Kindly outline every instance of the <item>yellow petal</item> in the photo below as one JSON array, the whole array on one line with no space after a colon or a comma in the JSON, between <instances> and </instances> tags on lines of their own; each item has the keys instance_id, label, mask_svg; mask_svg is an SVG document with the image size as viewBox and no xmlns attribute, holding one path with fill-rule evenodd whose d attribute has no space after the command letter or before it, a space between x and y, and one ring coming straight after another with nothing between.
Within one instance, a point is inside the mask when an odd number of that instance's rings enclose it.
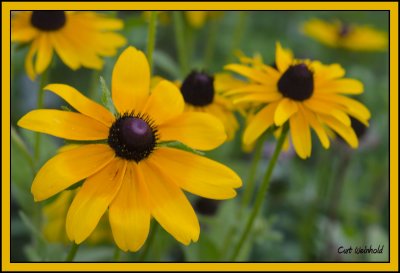
<instances>
[{"instance_id":1,"label":"yellow petal","mask_svg":"<svg viewBox=\"0 0 400 273\"><path fill-rule=\"evenodd\" d=\"M205 22L207 15L207 11L185 11L186 18L190 25L195 28L199 28L203 26Z\"/></svg>"},{"instance_id":2,"label":"yellow petal","mask_svg":"<svg viewBox=\"0 0 400 273\"><path fill-rule=\"evenodd\" d=\"M206 198L217 199L227 199L232 198L237 195L234 189L240 187L242 184L240 177L233 171L224 165L204 157L180 150L169 148L161 148L155 151L154 156L149 159L149 166L155 165L164 175L170 177L173 182L183 189L189 192ZM184 170L184 174L180 170Z\"/></svg>"},{"instance_id":3,"label":"yellow petal","mask_svg":"<svg viewBox=\"0 0 400 273\"><path fill-rule=\"evenodd\" d=\"M147 114L154 120L157 125L160 125L171 119L176 117L182 113L184 109L184 101L180 91L174 84L165 80L161 80L152 91L151 95L147 101L145 106L143 112Z\"/></svg>"},{"instance_id":4,"label":"yellow petal","mask_svg":"<svg viewBox=\"0 0 400 273\"><path fill-rule=\"evenodd\" d=\"M35 79L36 75L33 64L33 58L38 48L38 40L34 40L31 45L25 59L25 67L27 74L32 81Z\"/></svg>"},{"instance_id":5,"label":"yellow petal","mask_svg":"<svg viewBox=\"0 0 400 273\"><path fill-rule=\"evenodd\" d=\"M26 43L31 41L32 40L38 35L38 31L34 28L29 26L23 27L18 27L18 28L11 26L11 41L14 42Z\"/></svg>"},{"instance_id":6,"label":"yellow petal","mask_svg":"<svg viewBox=\"0 0 400 273\"><path fill-rule=\"evenodd\" d=\"M150 220L150 210L148 202L149 197L143 179L142 175L136 163L128 163L125 175L123 179L121 187L118 193L110 205L109 214L110 223L114 239L119 248L125 251L138 251L145 242L149 232Z\"/></svg>"},{"instance_id":7,"label":"yellow petal","mask_svg":"<svg viewBox=\"0 0 400 273\"><path fill-rule=\"evenodd\" d=\"M38 41L38 50L35 69L38 74L40 74L44 72L49 65L53 54L53 50L51 42L48 35L44 33L39 36Z\"/></svg>"},{"instance_id":8,"label":"yellow petal","mask_svg":"<svg viewBox=\"0 0 400 273\"><path fill-rule=\"evenodd\" d=\"M215 148L222 144L227 138L223 124L216 118L210 114L194 112L186 112L171 120L159 127L160 137L161 141L179 141L195 149L204 150L210 150Z\"/></svg>"},{"instance_id":9,"label":"yellow petal","mask_svg":"<svg viewBox=\"0 0 400 273\"><path fill-rule=\"evenodd\" d=\"M70 86L63 84L48 84L44 89L52 92L56 94L62 98L67 102L74 108L81 113L94 119L102 123L110 128L115 119L113 115L106 109L101 105L93 101L86 97L76 89Z\"/></svg>"},{"instance_id":10,"label":"yellow petal","mask_svg":"<svg viewBox=\"0 0 400 273\"><path fill-rule=\"evenodd\" d=\"M200 231L198 220L192 207L183 193L169 178L165 176L156 168L151 168L147 161L143 161L138 165L144 176L145 182L149 193L149 197L151 212L154 217L161 226L177 240L183 244L188 245L191 241L196 242L198 239Z\"/></svg>"},{"instance_id":11,"label":"yellow petal","mask_svg":"<svg viewBox=\"0 0 400 273\"><path fill-rule=\"evenodd\" d=\"M80 66L79 54L78 54L76 49L70 40L66 39L64 34L62 31L58 32L57 32L49 34L50 39L52 44L53 44L55 50L60 58L67 66L73 70L77 70Z\"/></svg>"},{"instance_id":12,"label":"yellow petal","mask_svg":"<svg viewBox=\"0 0 400 273\"><path fill-rule=\"evenodd\" d=\"M266 92L264 93L256 93L242 96L238 98L233 100L233 103L236 104L252 102L270 102L278 100L282 98L282 95L278 92Z\"/></svg>"},{"instance_id":13,"label":"yellow petal","mask_svg":"<svg viewBox=\"0 0 400 273\"><path fill-rule=\"evenodd\" d=\"M120 113L130 112L134 110L139 111L144 105L145 100L149 94L150 80L150 72L148 63L145 55L140 51L133 47L129 47L123 51L114 67L112 75L112 98L116 107Z\"/></svg>"},{"instance_id":14,"label":"yellow petal","mask_svg":"<svg viewBox=\"0 0 400 273\"><path fill-rule=\"evenodd\" d=\"M283 49L280 43L278 41L276 44L276 54L275 59L276 65L278 69L281 73L284 73L289 67L292 64L293 60L293 55L290 50Z\"/></svg>"},{"instance_id":15,"label":"yellow petal","mask_svg":"<svg viewBox=\"0 0 400 273\"><path fill-rule=\"evenodd\" d=\"M320 119L328 126L334 130L336 132L353 148L357 148L358 146L358 140L356 135L354 131L350 126L346 126L334 118L324 115L319 115Z\"/></svg>"},{"instance_id":16,"label":"yellow petal","mask_svg":"<svg viewBox=\"0 0 400 273\"><path fill-rule=\"evenodd\" d=\"M339 79L331 81L325 82L324 82L314 88L318 92L331 93L352 94L359 94L363 93L363 85L360 81L353 79Z\"/></svg>"},{"instance_id":17,"label":"yellow petal","mask_svg":"<svg viewBox=\"0 0 400 273\"><path fill-rule=\"evenodd\" d=\"M223 94L227 96L236 95L250 93L250 94L261 93L274 92L277 90L276 83L274 83L269 85L259 84L248 84L235 88L231 89L228 91Z\"/></svg>"},{"instance_id":18,"label":"yellow petal","mask_svg":"<svg viewBox=\"0 0 400 273\"><path fill-rule=\"evenodd\" d=\"M344 76L345 74L345 70L338 64L325 65L318 61L312 61L310 65L311 70L314 72L314 76L315 86L317 86L327 80L331 80L340 78Z\"/></svg>"},{"instance_id":19,"label":"yellow petal","mask_svg":"<svg viewBox=\"0 0 400 273\"><path fill-rule=\"evenodd\" d=\"M311 154L311 136L310 129L308 123L303 115L300 111L295 114L289 119L291 137L296 153L303 159L308 158Z\"/></svg>"},{"instance_id":20,"label":"yellow petal","mask_svg":"<svg viewBox=\"0 0 400 273\"><path fill-rule=\"evenodd\" d=\"M274 117L274 121L277 126L281 126L282 125L294 114L298 111L297 103L287 98L283 98L278 105L275 112Z\"/></svg>"},{"instance_id":21,"label":"yellow petal","mask_svg":"<svg viewBox=\"0 0 400 273\"><path fill-rule=\"evenodd\" d=\"M73 149L62 152L58 154L45 163L45 164L38 172L33 182L31 190L34 197L35 201L39 201L44 200L65 189L77 182L88 177L102 169L106 165L113 159L115 153L108 145L100 144L90 144L77 147Z\"/></svg>"},{"instance_id":22,"label":"yellow petal","mask_svg":"<svg viewBox=\"0 0 400 273\"><path fill-rule=\"evenodd\" d=\"M96 140L107 139L109 132L109 128L92 118L86 116L79 113L56 110L44 109L39 110L33 110L22 117L18 122L18 126L34 131L48 134L66 139L77 140Z\"/></svg>"},{"instance_id":23,"label":"yellow petal","mask_svg":"<svg viewBox=\"0 0 400 273\"><path fill-rule=\"evenodd\" d=\"M327 134L324 128L317 118L315 114L311 111L301 105L299 105L299 107L303 112L306 119L309 123L312 128L313 128L321 142L324 148L327 149L330 147L330 142Z\"/></svg>"},{"instance_id":24,"label":"yellow petal","mask_svg":"<svg viewBox=\"0 0 400 273\"><path fill-rule=\"evenodd\" d=\"M316 99L311 99L304 101L304 105L313 112L326 114L332 116L344 124L344 125L349 126L351 125L351 121L348 115L335 107L335 104L329 103Z\"/></svg>"},{"instance_id":25,"label":"yellow petal","mask_svg":"<svg viewBox=\"0 0 400 273\"><path fill-rule=\"evenodd\" d=\"M229 90L233 89L246 85L247 83L241 80L235 78L231 75L227 73L218 73L214 75L214 85L215 91L219 93L228 91Z\"/></svg>"},{"instance_id":26,"label":"yellow petal","mask_svg":"<svg viewBox=\"0 0 400 273\"><path fill-rule=\"evenodd\" d=\"M82 187L74 199L68 211L66 222L66 228L67 234L70 240L78 244L85 240L92 232L111 202L117 194L121 186L127 164L125 160L114 158L107 166L97 173L90 177L84 182Z\"/></svg>"},{"instance_id":27,"label":"yellow petal","mask_svg":"<svg viewBox=\"0 0 400 273\"><path fill-rule=\"evenodd\" d=\"M249 67L245 65L235 64L229 64L224 67L224 69L233 71L254 81L260 83L264 83L268 84L270 81L267 74L259 70Z\"/></svg>"},{"instance_id":28,"label":"yellow petal","mask_svg":"<svg viewBox=\"0 0 400 273\"><path fill-rule=\"evenodd\" d=\"M310 20L304 24L303 29L304 33L309 36L319 41L324 44L334 47L337 47L338 41L337 36L338 30L336 25L334 24L317 19L312 19Z\"/></svg>"},{"instance_id":29,"label":"yellow petal","mask_svg":"<svg viewBox=\"0 0 400 273\"><path fill-rule=\"evenodd\" d=\"M244 131L243 140L244 145L250 145L272 125L273 125L274 121L274 114L278 104L278 102L273 102L275 103L271 103L265 107L254 116Z\"/></svg>"}]
</instances>

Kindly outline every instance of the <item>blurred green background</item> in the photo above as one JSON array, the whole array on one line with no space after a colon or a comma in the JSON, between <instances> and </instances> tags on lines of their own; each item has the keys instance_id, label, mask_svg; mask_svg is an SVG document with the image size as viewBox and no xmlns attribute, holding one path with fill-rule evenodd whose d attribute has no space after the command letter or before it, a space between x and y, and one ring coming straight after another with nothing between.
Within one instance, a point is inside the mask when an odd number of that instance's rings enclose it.
<instances>
[{"instance_id":1,"label":"blurred green background","mask_svg":"<svg viewBox=\"0 0 400 273\"><path fill-rule=\"evenodd\" d=\"M369 108L372 114L370 126L360 141L359 150L352 150L339 141L335 141L329 150L324 150L314 135L312 156L307 160L300 160L291 150L282 154L274 172L262 213L256 220L252 234L241 251L240 261L272 261L279 262L304 261L388 261L388 232L389 228L388 185L389 158L388 129L389 90L388 85L388 52L378 53L351 52L340 49L329 48L303 35L299 30L302 23L310 18L339 19L351 23L367 24L387 32L389 13L382 11L246 11L226 11L217 19L207 20L204 26L198 29L186 25L185 33L190 69L204 69L210 73L221 72L225 64L238 61L232 53L237 48L249 56L259 52L267 65L274 62L275 42L280 41L284 47L292 49L296 57L317 59L324 63L339 63L345 68L347 77L359 79L364 83L365 93L356 97ZM44 203L34 203L30 190L35 171L49 159L64 142L51 136L42 135L42 152L39 162L29 162L24 152L32 153L34 133L16 127L17 120L27 112L36 108L38 81L33 82L27 77L23 66L27 48L12 44L11 122L12 126L11 167L12 188L11 215L11 261L63 261L70 247L69 243L48 243L41 232L44 221L40 211ZM199 201L197 197L189 196L197 210L202 228L199 242L186 247L178 243L159 227L151 248L144 247L137 253L121 253L120 261L139 261L146 250L146 261L227 261L251 208L241 209L241 189L237 198L228 201L218 202ZM49 82L69 84L101 103L101 91L97 79L102 75L110 87L111 73L117 57L107 58L105 67L98 73L84 68L74 72L65 66L57 57L53 60ZM183 80L180 71L172 15L168 24L158 24L156 46L154 57L154 73L170 80ZM252 154L242 152L240 140L243 130L242 126L236 139L205 155L226 164L239 173L246 185ZM137 11L106 12L125 21L124 34L130 44L144 51L146 47L148 23L142 13ZM82 243L75 261L111 261L116 252L113 243L104 242L97 244ZM338 247L375 246L384 245L383 253L374 255L338 254ZM265 145L262 162L257 174L257 184L261 180L276 141L271 137ZM45 108L59 108L66 104L53 94L45 93ZM237 115L242 125L242 118Z\"/></svg>"}]
</instances>

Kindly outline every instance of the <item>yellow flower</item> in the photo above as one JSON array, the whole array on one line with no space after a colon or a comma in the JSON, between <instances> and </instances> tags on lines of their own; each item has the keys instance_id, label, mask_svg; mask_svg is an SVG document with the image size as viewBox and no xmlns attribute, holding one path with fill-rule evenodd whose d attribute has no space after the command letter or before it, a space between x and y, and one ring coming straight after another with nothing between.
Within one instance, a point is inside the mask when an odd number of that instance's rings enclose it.
<instances>
[{"instance_id":1,"label":"yellow flower","mask_svg":"<svg viewBox=\"0 0 400 273\"><path fill-rule=\"evenodd\" d=\"M291 52L283 49L277 42L275 59L276 67L266 65L253 67L241 64L229 64L224 68L238 73L251 80L245 87L233 89L229 93L237 96L233 103L250 102L256 102L263 103L264 107L253 117L244 132L243 141L245 145L250 145L268 128L274 125L281 126L288 121L290 126L290 136L296 152L302 159L311 156L311 128L315 131L324 148L329 148L330 142L328 137L330 129L336 132L353 148L358 147L358 139L352 128L349 115L368 125L370 114L369 110L362 104L355 100L343 95L350 94L359 94L363 92L363 87L362 83L354 79L343 78L345 71L339 64L324 65L318 61L302 60L294 59Z\"/></svg>"},{"instance_id":2,"label":"yellow flower","mask_svg":"<svg viewBox=\"0 0 400 273\"><path fill-rule=\"evenodd\" d=\"M211 114L220 120L223 124L229 140L233 139L236 131L239 127L239 125L233 111L236 110L232 103L223 93L227 90L236 87L241 86L242 82L225 73L215 74L215 76L211 76L204 72L192 71L184 80L182 84L178 82L176 83L182 93L185 103L185 111L190 112L203 112Z\"/></svg>"},{"instance_id":3,"label":"yellow flower","mask_svg":"<svg viewBox=\"0 0 400 273\"><path fill-rule=\"evenodd\" d=\"M122 46L126 43L126 39L122 36L111 31L122 29L123 25L122 21L118 19L109 18L104 15L91 12L38 11L18 12L12 17L11 28L11 38L12 42L23 43L30 43L30 47L25 60L25 66L28 76L33 80L37 74L43 73L49 65L52 59L54 50L64 63L73 70L77 70L81 66L98 70L102 68L104 62L99 56L112 56L116 54L117 48Z\"/></svg>"},{"instance_id":4,"label":"yellow flower","mask_svg":"<svg viewBox=\"0 0 400 273\"><path fill-rule=\"evenodd\" d=\"M165 230L185 245L198 240L200 230L198 220L191 205L183 193L181 189L210 199L224 199L233 198L236 194L235 188L241 186L241 179L229 168L219 163L192 153L168 147L164 143L170 141L178 141L194 149L209 150L221 145L226 139L224 128L220 121L211 115L204 113L184 113L184 101L177 87L168 81L162 81L150 91L150 70L145 54L130 46L121 55L115 65L112 76L112 100L118 112L116 117L104 107L92 101L70 86L61 84L51 84L44 88L60 96L79 112L43 109L31 111L19 120L18 125L24 128L72 140L87 141L96 141L60 153L51 159L39 170L32 184L32 191L35 201L44 200L60 192L81 180L86 179L70 206L66 220L66 229L69 239L79 244L91 234L103 214L109 209L109 219L115 242L123 250L137 251L144 243L148 235L151 216L155 218Z\"/></svg>"},{"instance_id":5,"label":"yellow flower","mask_svg":"<svg viewBox=\"0 0 400 273\"><path fill-rule=\"evenodd\" d=\"M302 26L303 32L308 36L326 45L337 48L338 47L356 51L380 51L387 50L388 42L387 33L375 29L369 26L358 25L354 24L346 24L340 21L328 22L317 19L311 19Z\"/></svg>"}]
</instances>

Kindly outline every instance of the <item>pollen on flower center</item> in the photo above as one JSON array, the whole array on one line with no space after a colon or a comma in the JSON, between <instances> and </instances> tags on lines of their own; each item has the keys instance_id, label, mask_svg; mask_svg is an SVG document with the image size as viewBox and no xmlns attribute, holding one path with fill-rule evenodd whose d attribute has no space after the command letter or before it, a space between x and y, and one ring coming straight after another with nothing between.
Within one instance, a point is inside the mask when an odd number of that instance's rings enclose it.
<instances>
[{"instance_id":1,"label":"pollen on flower center","mask_svg":"<svg viewBox=\"0 0 400 273\"><path fill-rule=\"evenodd\" d=\"M64 11L33 11L32 13L31 20L31 24L35 27L41 30L46 31L54 31L60 29L65 25L66 21L66 16Z\"/></svg>"},{"instance_id":2,"label":"pollen on flower center","mask_svg":"<svg viewBox=\"0 0 400 273\"><path fill-rule=\"evenodd\" d=\"M158 139L157 130L153 123L147 116L130 114L125 114L114 122L109 131L108 143L114 150L117 156L121 157L128 160L132 160L138 162L146 158L151 154L155 147Z\"/></svg>"},{"instance_id":3,"label":"pollen on flower center","mask_svg":"<svg viewBox=\"0 0 400 273\"><path fill-rule=\"evenodd\" d=\"M180 89L186 103L196 106L204 106L208 105L212 103L214 98L214 78L203 72L192 71L186 78L183 82Z\"/></svg>"},{"instance_id":4,"label":"pollen on flower center","mask_svg":"<svg viewBox=\"0 0 400 273\"><path fill-rule=\"evenodd\" d=\"M282 75L278 82L278 89L280 93L284 96L294 100L301 101L305 100L311 97L313 93L314 87L313 73L309 69L306 64L298 64L289 67Z\"/></svg>"}]
</instances>

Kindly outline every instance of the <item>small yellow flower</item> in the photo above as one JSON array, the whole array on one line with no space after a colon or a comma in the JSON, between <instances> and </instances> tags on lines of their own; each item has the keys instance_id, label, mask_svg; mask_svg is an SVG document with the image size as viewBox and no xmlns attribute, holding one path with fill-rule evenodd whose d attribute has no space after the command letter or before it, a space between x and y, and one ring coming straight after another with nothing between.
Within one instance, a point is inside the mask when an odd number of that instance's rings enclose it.
<instances>
[{"instance_id":1,"label":"small yellow flower","mask_svg":"<svg viewBox=\"0 0 400 273\"><path fill-rule=\"evenodd\" d=\"M303 60L295 59L290 51L284 49L277 42L275 61L276 67L264 65L255 67L241 64L229 64L225 68L240 74L251 81L245 86L231 90L228 94L237 96L233 103L250 102L258 102L264 105L251 120L244 132L243 141L245 145L250 145L268 128L273 125L281 126L288 121L290 126L291 140L298 155L302 158L308 158L311 154L311 128L315 131L324 148L329 148L330 142L328 137L330 129L336 132L353 148L358 147L358 139L352 128L349 115L367 125L371 114L364 105L357 101L343 95L350 94L359 94L363 92L363 87L362 83L354 79L343 78L345 71L339 64L324 65L318 61Z\"/></svg>"},{"instance_id":2,"label":"small yellow flower","mask_svg":"<svg viewBox=\"0 0 400 273\"><path fill-rule=\"evenodd\" d=\"M78 112L44 109L31 111L19 120L18 125L24 128L72 140L85 141L94 141L58 154L51 159L39 170L32 184L32 191L35 201L44 200L85 179L81 188L75 197L69 209L66 220L66 229L69 239L79 244L87 238L95 228L103 214L109 209L109 219L115 242L122 250L138 251L148 237L151 215L155 218L165 230L185 245L198 240L200 229L197 217L181 189L203 197L214 199L231 199L237 194L234 189L241 186L241 179L229 168L219 163L195 154L162 145L169 141L178 141L194 149L205 150L213 149L222 144L226 139L224 128L219 120L207 113L184 113L184 101L178 88L173 84L165 80L161 81L150 91L150 69L145 54L130 46L121 55L115 65L112 76L112 100L118 112L116 117L104 107L92 101L70 86L61 84L50 84L45 89L57 94L69 103Z\"/></svg>"},{"instance_id":3,"label":"small yellow flower","mask_svg":"<svg viewBox=\"0 0 400 273\"><path fill-rule=\"evenodd\" d=\"M11 41L19 43L30 43L30 47L25 60L25 66L28 76L33 80L37 74L43 73L49 65L52 59L54 50L64 63L73 70L77 70L80 66L100 70L104 63L100 56L112 56L117 53L117 49L125 44L126 40L123 36L112 31L122 29L123 25L122 21L118 19L109 18L104 15L93 12L38 11L30 11L28 12L19 12L13 15L11 23Z\"/></svg>"},{"instance_id":4,"label":"small yellow flower","mask_svg":"<svg viewBox=\"0 0 400 273\"><path fill-rule=\"evenodd\" d=\"M387 50L388 42L387 33L374 29L373 27L353 24L347 24L340 21L327 22L319 19L311 19L302 26L303 32L308 36L328 46L339 48L343 48L356 51L382 51Z\"/></svg>"},{"instance_id":5,"label":"small yellow flower","mask_svg":"<svg viewBox=\"0 0 400 273\"><path fill-rule=\"evenodd\" d=\"M184 79L183 83L177 82L177 86L179 87L185 101L185 111L190 112L203 112L211 114L217 118L223 123L226 132L228 136L228 140L232 140L239 126L234 113L235 108L231 100L224 96L225 91L239 86L243 83L226 73L215 74L215 76L212 76L204 72L193 71Z\"/></svg>"}]
</instances>

